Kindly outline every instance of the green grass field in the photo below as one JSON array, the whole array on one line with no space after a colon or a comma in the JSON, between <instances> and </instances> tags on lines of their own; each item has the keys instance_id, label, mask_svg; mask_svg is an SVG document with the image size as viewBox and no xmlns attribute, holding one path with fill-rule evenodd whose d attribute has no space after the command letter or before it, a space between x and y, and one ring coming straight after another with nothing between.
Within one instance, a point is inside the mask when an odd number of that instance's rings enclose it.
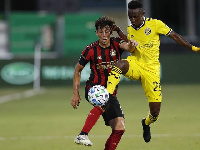
<instances>
[{"instance_id":1,"label":"green grass field","mask_svg":"<svg viewBox=\"0 0 200 150\"><path fill-rule=\"evenodd\" d=\"M90 133L89 136L94 145L91 147L87 147L74 144L73 141L75 137L80 131L83 125L89 111L92 107L84 98L84 87L81 88L80 92L82 99L80 107L76 110L71 107L70 102L72 91L71 87L60 87L55 88L45 88L43 92L35 95L29 96L23 92L27 89L16 88L18 89L1 89L0 96L0 102L4 99L6 94L12 96L9 102L0 103L0 146L0 150L89 150L103 150L105 142L111 133L110 127L105 127L102 117L97 123ZM118 98L125 114L126 122L126 131L117 149L120 150L176 150L196 150L200 148L200 109L200 85L162 85L163 101L159 120L154 124L151 125L152 139L148 144L143 141L142 134L141 119L147 116L149 110L147 101L141 86L139 85L127 85L129 86L120 85L119 88Z\"/></svg>"}]
</instances>

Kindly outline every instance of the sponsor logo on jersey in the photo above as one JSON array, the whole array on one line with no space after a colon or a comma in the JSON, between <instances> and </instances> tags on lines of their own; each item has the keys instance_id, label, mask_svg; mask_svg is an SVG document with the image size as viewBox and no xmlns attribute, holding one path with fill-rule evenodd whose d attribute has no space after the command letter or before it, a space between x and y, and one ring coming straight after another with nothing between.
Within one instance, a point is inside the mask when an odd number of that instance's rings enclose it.
<instances>
[{"instance_id":1,"label":"sponsor logo on jersey","mask_svg":"<svg viewBox=\"0 0 200 150\"><path fill-rule=\"evenodd\" d=\"M147 43L140 45L139 46L140 49L148 49L152 47L153 47L153 43L151 42L149 43Z\"/></svg>"},{"instance_id":2,"label":"sponsor logo on jersey","mask_svg":"<svg viewBox=\"0 0 200 150\"><path fill-rule=\"evenodd\" d=\"M151 29L150 28L146 28L145 31L144 31L146 35L150 35L151 33Z\"/></svg>"},{"instance_id":3,"label":"sponsor logo on jersey","mask_svg":"<svg viewBox=\"0 0 200 150\"><path fill-rule=\"evenodd\" d=\"M101 70L110 69L111 69L113 65L114 65L116 61L112 61L110 62L106 62L98 63L97 65L97 69Z\"/></svg>"}]
</instances>

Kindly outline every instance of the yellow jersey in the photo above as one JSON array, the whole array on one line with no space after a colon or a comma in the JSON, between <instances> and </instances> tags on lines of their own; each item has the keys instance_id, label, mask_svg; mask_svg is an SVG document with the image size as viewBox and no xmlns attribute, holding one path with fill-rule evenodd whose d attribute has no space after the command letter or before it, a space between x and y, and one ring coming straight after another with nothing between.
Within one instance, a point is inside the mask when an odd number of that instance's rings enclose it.
<instances>
[{"instance_id":1,"label":"yellow jersey","mask_svg":"<svg viewBox=\"0 0 200 150\"><path fill-rule=\"evenodd\" d=\"M170 28L160 20L149 18L145 18L144 16L144 20L143 23L139 28L135 28L131 25L127 27L127 31L128 35L127 36L128 40L132 39L138 42L140 42L139 43L136 50L134 51L130 57L139 63L139 64L147 66L152 65L156 65L158 68L159 62L159 57L160 51L159 53L160 41L159 34L169 35L172 30L171 28Z\"/></svg>"}]
</instances>

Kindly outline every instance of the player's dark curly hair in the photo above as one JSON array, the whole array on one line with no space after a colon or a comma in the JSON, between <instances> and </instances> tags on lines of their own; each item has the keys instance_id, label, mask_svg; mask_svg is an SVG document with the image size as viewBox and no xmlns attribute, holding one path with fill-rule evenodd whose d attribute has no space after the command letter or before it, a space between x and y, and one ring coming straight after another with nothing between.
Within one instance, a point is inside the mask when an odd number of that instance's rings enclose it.
<instances>
[{"instance_id":1,"label":"player's dark curly hair","mask_svg":"<svg viewBox=\"0 0 200 150\"><path fill-rule=\"evenodd\" d=\"M101 29L108 25L111 29L112 27L115 23L115 21L111 18L106 16L102 16L104 17L100 17L97 21L96 19L95 26L95 27L97 31L99 26Z\"/></svg>"},{"instance_id":2,"label":"player's dark curly hair","mask_svg":"<svg viewBox=\"0 0 200 150\"><path fill-rule=\"evenodd\" d=\"M128 7L129 9L133 9L142 8L143 6L141 1L139 0L133 0L128 3Z\"/></svg>"}]
</instances>

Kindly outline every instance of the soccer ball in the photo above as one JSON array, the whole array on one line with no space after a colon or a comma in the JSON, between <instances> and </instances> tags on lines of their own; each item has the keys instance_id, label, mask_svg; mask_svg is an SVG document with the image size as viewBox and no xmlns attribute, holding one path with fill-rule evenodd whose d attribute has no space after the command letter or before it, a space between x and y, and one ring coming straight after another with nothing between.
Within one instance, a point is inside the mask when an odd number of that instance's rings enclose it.
<instances>
[{"instance_id":1,"label":"soccer ball","mask_svg":"<svg viewBox=\"0 0 200 150\"><path fill-rule=\"evenodd\" d=\"M93 86L89 91L88 94L88 99L90 103L94 106L102 106L106 104L106 103L109 99L109 94L107 90L104 86L98 85Z\"/></svg>"}]
</instances>

